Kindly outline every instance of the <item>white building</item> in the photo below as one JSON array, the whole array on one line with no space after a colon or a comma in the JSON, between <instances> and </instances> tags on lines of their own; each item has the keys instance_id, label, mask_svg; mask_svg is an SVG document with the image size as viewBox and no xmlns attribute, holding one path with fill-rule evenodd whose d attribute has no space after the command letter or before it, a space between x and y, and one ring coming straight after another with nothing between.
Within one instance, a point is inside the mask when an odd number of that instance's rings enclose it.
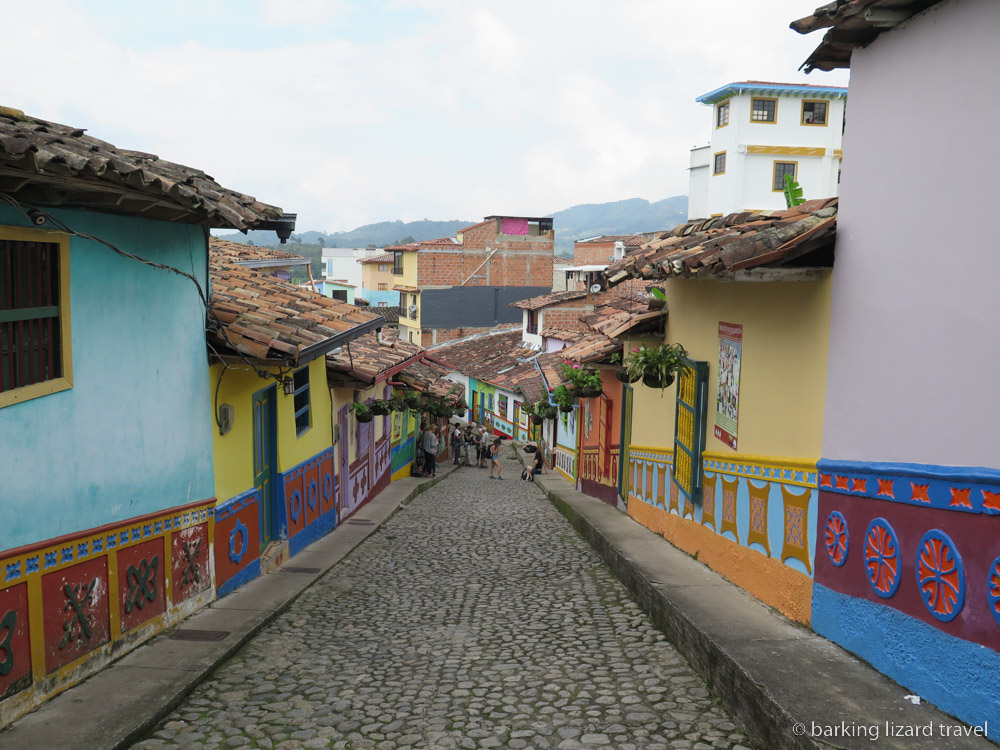
<instances>
[{"instance_id":1,"label":"white building","mask_svg":"<svg viewBox=\"0 0 1000 750\"><path fill-rule=\"evenodd\" d=\"M383 250L372 248L336 248L324 247L322 251L324 278L330 281L340 281L359 289L362 288L362 267L357 261L385 252Z\"/></svg>"},{"instance_id":2,"label":"white building","mask_svg":"<svg viewBox=\"0 0 1000 750\"><path fill-rule=\"evenodd\" d=\"M847 89L840 87L743 81L731 83L698 97L695 101L712 107L712 133L709 145L695 148L691 152L688 218L692 219L726 215L735 212L779 209L785 206L784 177L787 173L801 186L806 200L837 196L842 153L841 146Z\"/></svg>"}]
</instances>

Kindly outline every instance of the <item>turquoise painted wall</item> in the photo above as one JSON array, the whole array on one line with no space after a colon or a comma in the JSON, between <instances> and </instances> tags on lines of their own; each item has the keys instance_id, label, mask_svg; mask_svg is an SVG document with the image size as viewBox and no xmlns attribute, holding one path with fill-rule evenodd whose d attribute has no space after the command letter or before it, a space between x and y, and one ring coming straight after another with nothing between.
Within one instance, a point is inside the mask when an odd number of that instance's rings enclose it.
<instances>
[{"instance_id":1,"label":"turquoise painted wall","mask_svg":"<svg viewBox=\"0 0 1000 750\"><path fill-rule=\"evenodd\" d=\"M122 258L96 242L72 238L70 248L73 388L0 409L0 454L4 477L0 485L0 551L213 496L212 411L204 331L205 312L194 286L188 279ZM75 230L98 236L129 252L193 273L207 292L206 237L201 227L78 211L53 210L52 214ZM0 226L29 226L18 212L0 205Z\"/></svg>"}]
</instances>

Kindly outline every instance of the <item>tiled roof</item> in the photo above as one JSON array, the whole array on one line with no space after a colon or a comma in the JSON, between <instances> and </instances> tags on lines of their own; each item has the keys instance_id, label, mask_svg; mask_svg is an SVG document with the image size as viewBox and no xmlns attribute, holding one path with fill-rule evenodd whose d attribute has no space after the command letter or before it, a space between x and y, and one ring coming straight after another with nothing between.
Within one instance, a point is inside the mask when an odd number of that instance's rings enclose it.
<instances>
[{"instance_id":1,"label":"tiled roof","mask_svg":"<svg viewBox=\"0 0 1000 750\"><path fill-rule=\"evenodd\" d=\"M424 350L419 346L399 339L396 331L383 328L382 339L387 345L379 344L375 333L369 333L340 348L339 354L327 354L326 363L328 374L332 376L341 375L355 378L365 383L372 383L383 373L419 356Z\"/></svg>"},{"instance_id":2,"label":"tiled roof","mask_svg":"<svg viewBox=\"0 0 1000 750\"><path fill-rule=\"evenodd\" d=\"M397 374L397 379L416 390L429 395L444 398L449 398L457 402L463 400L465 390L462 385L449 380L445 376L452 372L450 368L426 360L422 360L408 365Z\"/></svg>"},{"instance_id":3,"label":"tiled roof","mask_svg":"<svg viewBox=\"0 0 1000 750\"><path fill-rule=\"evenodd\" d=\"M245 230L282 217L282 209L259 202L255 198L224 188L200 170L163 160L152 154L122 149L86 134L85 130L30 117L17 110L0 107L0 190L21 201L43 205L82 206L106 212Z\"/></svg>"},{"instance_id":4,"label":"tiled roof","mask_svg":"<svg viewBox=\"0 0 1000 750\"><path fill-rule=\"evenodd\" d=\"M599 362L608 358L613 354L622 350L622 342L617 339L598 333L569 346L557 353L564 360L586 364Z\"/></svg>"},{"instance_id":5,"label":"tiled roof","mask_svg":"<svg viewBox=\"0 0 1000 750\"><path fill-rule=\"evenodd\" d=\"M665 312L665 307L651 310L647 298L636 296L612 298L606 303L595 307L592 313L581 316L580 320L593 330L612 338L641 329L654 328L660 324Z\"/></svg>"},{"instance_id":6,"label":"tiled roof","mask_svg":"<svg viewBox=\"0 0 1000 750\"><path fill-rule=\"evenodd\" d=\"M391 288L395 291L400 291L410 293L416 293L420 292L419 287L403 285L395 285Z\"/></svg>"},{"instance_id":7,"label":"tiled roof","mask_svg":"<svg viewBox=\"0 0 1000 750\"><path fill-rule=\"evenodd\" d=\"M401 312L399 306L371 306L367 309L370 313L376 314L382 317L390 324L396 323L398 324Z\"/></svg>"},{"instance_id":8,"label":"tiled roof","mask_svg":"<svg viewBox=\"0 0 1000 750\"><path fill-rule=\"evenodd\" d=\"M431 350L433 357L452 366L461 373L515 392L520 391L529 399L529 394L541 394L543 387L533 361L536 351L521 346L521 333L520 328L497 334L477 335L436 347Z\"/></svg>"},{"instance_id":9,"label":"tiled roof","mask_svg":"<svg viewBox=\"0 0 1000 750\"><path fill-rule=\"evenodd\" d=\"M603 273L612 285L629 278L660 279L670 277L706 277L733 278L735 273L762 266L781 267L791 263L803 266L807 256L817 250L828 251L809 258L810 267L832 267L832 249L836 230L837 198L808 201L795 208L768 213L742 213L681 225L629 253L622 259L611 264Z\"/></svg>"},{"instance_id":10,"label":"tiled roof","mask_svg":"<svg viewBox=\"0 0 1000 750\"><path fill-rule=\"evenodd\" d=\"M541 330L540 335L545 338L552 338L567 342L575 342L587 336L586 332L547 327Z\"/></svg>"},{"instance_id":11,"label":"tiled roof","mask_svg":"<svg viewBox=\"0 0 1000 750\"><path fill-rule=\"evenodd\" d=\"M298 364L309 361L383 323L383 319L365 312L359 308L298 287L233 262L227 249L212 244L209 261L212 289L207 335L210 345L220 355L233 354L234 349L244 355L258 359Z\"/></svg>"},{"instance_id":12,"label":"tiled roof","mask_svg":"<svg viewBox=\"0 0 1000 750\"><path fill-rule=\"evenodd\" d=\"M257 247L214 237L210 237L210 244L211 248L218 251L224 251L228 259L240 265L252 268L279 265L307 265L311 262L309 258L299 255L274 249Z\"/></svg>"},{"instance_id":13,"label":"tiled roof","mask_svg":"<svg viewBox=\"0 0 1000 750\"><path fill-rule=\"evenodd\" d=\"M383 253L381 254L361 259L356 262L363 264L388 264L394 262L394 253Z\"/></svg>"},{"instance_id":14,"label":"tiled roof","mask_svg":"<svg viewBox=\"0 0 1000 750\"><path fill-rule=\"evenodd\" d=\"M828 70L849 67L852 53L855 47L865 47L883 32L936 4L942 0L836 0L816 9L812 15L793 21L790 25L793 30L805 34L823 28L829 28L821 43L801 66L808 73L815 69ZM893 23L889 24L879 16L891 15L894 19Z\"/></svg>"},{"instance_id":15,"label":"tiled roof","mask_svg":"<svg viewBox=\"0 0 1000 750\"><path fill-rule=\"evenodd\" d=\"M531 310L537 310L570 300L581 299L587 296L587 291L557 291L531 298L510 303L510 307Z\"/></svg>"}]
</instances>

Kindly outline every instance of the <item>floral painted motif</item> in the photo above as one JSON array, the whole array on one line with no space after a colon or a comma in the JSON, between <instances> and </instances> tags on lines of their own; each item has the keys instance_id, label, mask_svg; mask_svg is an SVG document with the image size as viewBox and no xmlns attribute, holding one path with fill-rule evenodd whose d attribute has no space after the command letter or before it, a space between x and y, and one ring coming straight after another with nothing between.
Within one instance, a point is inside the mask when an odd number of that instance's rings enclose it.
<instances>
[{"instance_id":1,"label":"floral painted motif","mask_svg":"<svg viewBox=\"0 0 1000 750\"><path fill-rule=\"evenodd\" d=\"M965 596L965 575L961 559L951 539L941 531L931 530L924 535L917 552L916 571L920 594L926 608L938 621L947 622L953 620L963 608Z\"/></svg>"},{"instance_id":2,"label":"floral painted motif","mask_svg":"<svg viewBox=\"0 0 1000 750\"><path fill-rule=\"evenodd\" d=\"M832 564L838 567L843 566L846 562L849 549L849 533L846 520L840 512L834 510L828 518L825 529L825 543L828 556Z\"/></svg>"},{"instance_id":3,"label":"floral painted motif","mask_svg":"<svg viewBox=\"0 0 1000 750\"><path fill-rule=\"evenodd\" d=\"M901 579L901 565L898 540L893 529L884 518L876 518L869 524L865 537L865 567L873 591L882 598L890 598L896 593Z\"/></svg>"}]
</instances>

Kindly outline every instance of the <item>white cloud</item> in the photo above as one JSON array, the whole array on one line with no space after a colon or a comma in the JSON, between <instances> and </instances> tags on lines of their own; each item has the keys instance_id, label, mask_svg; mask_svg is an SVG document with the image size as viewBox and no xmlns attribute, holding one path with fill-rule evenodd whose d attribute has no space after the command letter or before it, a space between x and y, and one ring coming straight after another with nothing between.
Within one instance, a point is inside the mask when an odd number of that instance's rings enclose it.
<instances>
[{"instance_id":1,"label":"white cloud","mask_svg":"<svg viewBox=\"0 0 1000 750\"><path fill-rule=\"evenodd\" d=\"M21 3L2 3L4 20L19 31L0 48L0 65L21 71L0 83L0 104L22 108L30 114L86 128L97 137L204 169L226 185L300 214L300 229L345 230L365 222L401 218L476 218L501 211L539 215L577 203L644 197L652 200L686 192L688 148L709 136L709 114L693 98L732 80L751 79L844 84L845 74L802 76L795 69L819 41L819 34L804 38L787 29L788 21L809 11L799 0L773 0L763 5L730 0L685 4L649 0L509 1L503 5L467 0L398 0L380 5L310 0L261 0L256 12L243 3L212 3L209 14L191 13L189 29L150 45L129 31L143 20L101 16L98 10L77 3L40 0L29 9ZM252 27L299 28L308 34L252 37ZM226 22L244 22L236 36L244 44L223 43ZM47 17L43 26L32 21L42 11Z\"/></svg>"}]
</instances>

